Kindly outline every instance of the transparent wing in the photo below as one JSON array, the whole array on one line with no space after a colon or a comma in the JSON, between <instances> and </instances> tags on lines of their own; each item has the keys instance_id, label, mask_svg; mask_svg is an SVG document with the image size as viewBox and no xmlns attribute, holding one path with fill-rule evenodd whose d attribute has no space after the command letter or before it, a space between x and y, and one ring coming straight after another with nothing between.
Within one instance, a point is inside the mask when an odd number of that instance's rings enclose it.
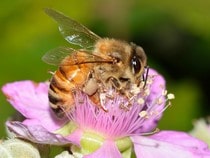
<instances>
[{"instance_id":1,"label":"transparent wing","mask_svg":"<svg viewBox=\"0 0 210 158\"><path fill-rule=\"evenodd\" d=\"M100 37L81 24L74 20L52 9L46 8L48 9L45 9L46 14L48 15L56 21L59 25L59 29L61 33L68 42L75 45L79 45L81 47L85 49L89 49L92 48L96 40L100 39Z\"/></svg>"},{"instance_id":2,"label":"transparent wing","mask_svg":"<svg viewBox=\"0 0 210 158\"><path fill-rule=\"evenodd\" d=\"M99 56L97 56L85 50L75 50L71 48L67 47L59 47L52 50L51 50L45 54L42 58L43 61L49 64L54 65L66 66L82 64L87 63L113 63L113 60L111 59L105 59Z\"/></svg>"},{"instance_id":3,"label":"transparent wing","mask_svg":"<svg viewBox=\"0 0 210 158\"><path fill-rule=\"evenodd\" d=\"M43 61L51 65L60 65L60 64L66 56L70 55L71 53L75 52L75 50L71 48L67 47L59 47L54 49L53 49L47 52L42 58Z\"/></svg>"}]
</instances>

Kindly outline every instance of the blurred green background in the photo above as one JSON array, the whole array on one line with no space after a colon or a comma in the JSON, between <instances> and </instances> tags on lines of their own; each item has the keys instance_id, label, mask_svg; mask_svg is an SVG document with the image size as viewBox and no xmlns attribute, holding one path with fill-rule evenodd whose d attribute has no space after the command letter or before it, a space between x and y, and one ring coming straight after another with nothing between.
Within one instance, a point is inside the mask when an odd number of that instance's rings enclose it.
<instances>
[{"instance_id":1,"label":"blurred green background","mask_svg":"<svg viewBox=\"0 0 210 158\"><path fill-rule=\"evenodd\" d=\"M144 48L148 56L148 60L149 66L154 68L164 75L167 82L168 91L174 93L177 98L171 102L174 105L167 109L160 123L160 128L165 129L182 130L187 131L192 128L192 120L209 115L210 97L208 93L210 74L210 1L203 1L179 0L175 1L157 0L128 0L108 0L104 1L100 0L91 0L87 1L77 0L62 0L58 1L52 0L38 0L34 1L26 0L15 0L13 1L1 1L0 20L0 87L6 83L21 80L33 80L38 82L47 80L50 76L47 71L55 69L41 61L41 57L49 50L58 46L68 44L61 36L57 28L57 24L53 21L44 13L43 8L50 7L60 11L82 23L99 35L103 37L112 37L134 42ZM0 93L0 138L5 138L4 121L14 113L14 109L7 102L2 93Z\"/></svg>"}]
</instances>

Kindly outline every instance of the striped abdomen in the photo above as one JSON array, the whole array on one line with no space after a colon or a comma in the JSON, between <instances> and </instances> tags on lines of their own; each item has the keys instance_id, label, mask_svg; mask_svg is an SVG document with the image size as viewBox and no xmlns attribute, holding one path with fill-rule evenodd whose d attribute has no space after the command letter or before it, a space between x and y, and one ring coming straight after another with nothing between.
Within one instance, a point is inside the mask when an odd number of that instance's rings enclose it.
<instances>
[{"instance_id":1,"label":"striped abdomen","mask_svg":"<svg viewBox=\"0 0 210 158\"><path fill-rule=\"evenodd\" d=\"M62 117L63 116L65 112L69 112L69 111L74 105L74 91L78 89L82 89L83 86L88 78L88 76L93 66L92 64L79 64L81 65L62 66L61 65L57 71L56 71L51 80L48 94L50 105L55 113L56 113L58 117Z\"/></svg>"}]
</instances>

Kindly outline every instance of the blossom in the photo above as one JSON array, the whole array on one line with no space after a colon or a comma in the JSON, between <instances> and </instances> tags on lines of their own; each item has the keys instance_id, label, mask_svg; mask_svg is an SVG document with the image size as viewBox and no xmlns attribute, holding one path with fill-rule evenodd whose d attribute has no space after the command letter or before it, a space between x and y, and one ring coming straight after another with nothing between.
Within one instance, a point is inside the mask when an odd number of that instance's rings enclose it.
<instances>
[{"instance_id":1,"label":"blossom","mask_svg":"<svg viewBox=\"0 0 210 158\"><path fill-rule=\"evenodd\" d=\"M178 157L183 158L196 157L210 157L210 152L206 144L194 138L183 132L169 131L162 131L158 132L156 126L161 117L163 112L169 104L165 105L172 95L168 95L165 86L165 82L162 76L155 71L150 69L148 76L147 82L141 85L132 89L133 97L129 100L111 89L105 93L100 94L107 111L106 112L94 105L86 94L78 91L75 95L75 105L71 112L67 113L65 118L57 118L49 106L48 101L48 83L35 83L31 81L22 81L6 84L2 89L8 100L16 110L20 112L25 118L23 121L11 120L6 123L9 130L19 137L41 144L64 145L71 144L71 151L75 157L79 155L86 158L109 158L134 157L143 158L158 157L162 158L167 157L173 158ZM110 94L115 97L105 97Z\"/></svg>"}]
</instances>

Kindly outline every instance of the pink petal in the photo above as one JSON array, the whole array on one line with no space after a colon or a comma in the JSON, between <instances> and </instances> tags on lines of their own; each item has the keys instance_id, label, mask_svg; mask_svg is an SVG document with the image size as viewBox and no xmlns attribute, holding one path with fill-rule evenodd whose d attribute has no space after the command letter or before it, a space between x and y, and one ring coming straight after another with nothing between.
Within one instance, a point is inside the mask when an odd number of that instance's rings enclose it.
<instances>
[{"instance_id":1,"label":"pink petal","mask_svg":"<svg viewBox=\"0 0 210 158\"><path fill-rule=\"evenodd\" d=\"M63 125L66 121L67 120L61 120L57 119L57 118L51 110L48 103L48 85L45 83L40 83L38 84L31 81L20 81L18 82L10 83L3 86L2 90L7 97L9 102L13 105L13 107L17 110L24 116L28 119L23 122L27 125L39 123L41 125L50 131L53 131L57 129Z\"/></svg>"},{"instance_id":2,"label":"pink petal","mask_svg":"<svg viewBox=\"0 0 210 158\"><path fill-rule=\"evenodd\" d=\"M151 91L149 98L148 96L147 101L152 102L154 101L156 97L161 95L163 90L164 88L165 90L165 81L163 77L164 76L161 76L158 72L153 69L150 68L149 73L149 75L154 76L154 80L151 86L150 93Z\"/></svg>"},{"instance_id":3,"label":"pink petal","mask_svg":"<svg viewBox=\"0 0 210 158\"><path fill-rule=\"evenodd\" d=\"M20 112L26 117L29 115L31 117L36 114L39 110L48 110L49 106L48 105L48 100L47 96L48 90L48 85L44 83L40 83L38 84L31 81L19 81L17 82L9 83L3 86L2 90L7 97L9 102Z\"/></svg>"},{"instance_id":4,"label":"pink petal","mask_svg":"<svg viewBox=\"0 0 210 158\"><path fill-rule=\"evenodd\" d=\"M168 143L173 142L173 144L181 145L183 146L195 148L201 149L205 149L209 147L206 146L208 145L203 142L193 137L188 134L183 132L173 131L162 131L158 133L150 136L150 138L152 138L156 140L170 142ZM179 141L174 141L174 140L178 140Z\"/></svg>"},{"instance_id":5,"label":"pink petal","mask_svg":"<svg viewBox=\"0 0 210 158\"><path fill-rule=\"evenodd\" d=\"M78 129L76 129L76 130L71 133L71 134L66 137L64 137L70 141L70 142L74 142L75 145L80 146L80 142L83 132L82 130Z\"/></svg>"},{"instance_id":6,"label":"pink petal","mask_svg":"<svg viewBox=\"0 0 210 158\"><path fill-rule=\"evenodd\" d=\"M210 151L205 143L194 138L183 132L165 131L163 131L148 137L142 136L132 136L131 139L132 140L134 144L134 148L137 158L154 158L154 154L156 158L178 158L176 157L183 158L205 158L210 157Z\"/></svg>"},{"instance_id":7,"label":"pink petal","mask_svg":"<svg viewBox=\"0 0 210 158\"><path fill-rule=\"evenodd\" d=\"M18 137L26 139L36 143L47 144L59 145L70 144L71 142L65 138L60 135L59 135L52 133L51 133L41 126L38 125L34 126L29 126L25 125L20 122L13 121L13 122L8 121L6 124L10 131L18 135Z\"/></svg>"},{"instance_id":8,"label":"pink petal","mask_svg":"<svg viewBox=\"0 0 210 158\"><path fill-rule=\"evenodd\" d=\"M158 116L156 115L155 114L153 118L152 115L149 119L145 119L141 126L142 126L141 129L142 132L148 132L152 130L156 127L158 122L161 118L162 117L162 113L166 103L166 99L164 95L163 96L163 91L167 90L166 89L165 81L163 77L158 72L151 68L149 70L149 76L154 76L153 79L154 79L150 87L150 93L148 97L147 97L145 101L148 106L148 108L149 108L151 109L146 111L149 113L154 113L152 112L158 113ZM157 98L161 100L162 100L162 102L161 104L157 104ZM151 108L149 107L153 107Z\"/></svg>"},{"instance_id":9,"label":"pink petal","mask_svg":"<svg viewBox=\"0 0 210 158\"><path fill-rule=\"evenodd\" d=\"M85 158L122 158L122 156L117 147L113 141L105 141L103 145L98 150L91 154L86 156L83 157Z\"/></svg>"}]
</instances>

